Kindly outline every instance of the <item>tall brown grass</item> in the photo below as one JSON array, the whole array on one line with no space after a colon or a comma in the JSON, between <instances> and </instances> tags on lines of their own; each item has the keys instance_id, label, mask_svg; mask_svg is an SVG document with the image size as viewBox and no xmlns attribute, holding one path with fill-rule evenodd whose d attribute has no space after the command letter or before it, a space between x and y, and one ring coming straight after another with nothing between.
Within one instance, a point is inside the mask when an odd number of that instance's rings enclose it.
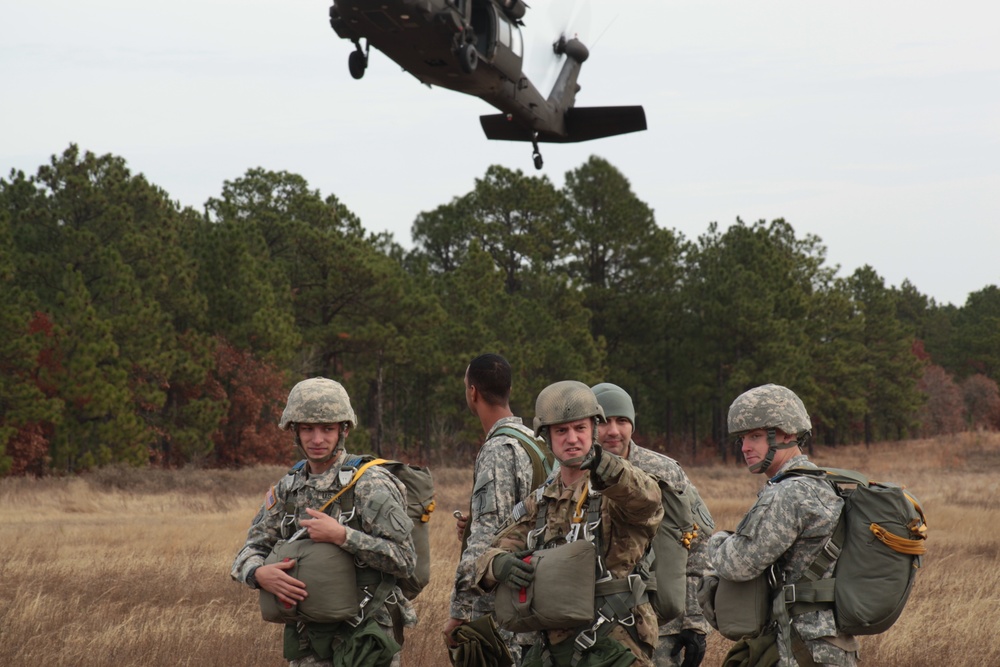
<instances>
[{"instance_id":1,"label":"tall brown grass","mask_svg":"<svg viewBox=\"0 0 1000 667\"><path fill-rule=\"evenodd\" d=\"M80 478L10 479L0 480L0 600L0 664L90 665L281 665L280 627L260 620L255 593L229 580L229 568L266 488L285 471L274 466L238 472L105 469ZM948 438L818 450L815 460L820 464L864 470L876 479L903 482L922 501L930 524L929 553L903 617L884 635L862 638L862 661L870 665L1000 665L1000 622L995 615L1000 596L1000 434L967 434ZM467 507L471 473L468 469L435 469L438 510L432 521L433 579L417 601L421 625L409 632L403 654L406 667L448 665L442 636L458 549L450 510ZM721 528L732 529L754 499L761 480L736 465L687 466ZM730 642L712 634L705 665L719 665Z\"/></svg>"}]
</instances>

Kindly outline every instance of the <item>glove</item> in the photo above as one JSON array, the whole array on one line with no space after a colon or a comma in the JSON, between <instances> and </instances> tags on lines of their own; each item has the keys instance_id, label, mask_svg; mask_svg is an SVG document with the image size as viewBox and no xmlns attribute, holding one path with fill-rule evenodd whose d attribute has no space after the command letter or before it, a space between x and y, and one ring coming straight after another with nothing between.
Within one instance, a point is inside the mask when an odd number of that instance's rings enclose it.
<instances>
[{"instance_id":1,"label":"glove","mask_svg":"<svg viewBox=\"0 0 1000 667\"><path fill-rule=\"evenodd\" d=\"M531 551L522 551L512 553L508 552L499 555L494 558L492 566L494 575L497 580L504 583L515 590L528 587L533 582L535 566L522 560L526 556L530 555Z\"/></svg>"},{"instance_id":2,"label":"glove","mask_svg":"<svg viewBox=\"0 0 1000 667\"><path fill-rule=\"evenodd\" d=\"M591 451L580 465L580 470L591 470L591 485L598 490L602 490L618 482L624 467L620 458L611 454L604 454L602 446L596 443L592 447Z\"/></svg>"},{"instance_id":3,"label":"glove","mask_svg":"<svg viewBox=\"0 0 1000 667\"><path fill-rule=\"evenodd\" d=\"M706 636L692 629L683 629L678 637L678 642L671 652L671 656L675 657L684 649L684 657L681 667L698 667L704 658L706 650Z\"/></svg>"}]
</instances>

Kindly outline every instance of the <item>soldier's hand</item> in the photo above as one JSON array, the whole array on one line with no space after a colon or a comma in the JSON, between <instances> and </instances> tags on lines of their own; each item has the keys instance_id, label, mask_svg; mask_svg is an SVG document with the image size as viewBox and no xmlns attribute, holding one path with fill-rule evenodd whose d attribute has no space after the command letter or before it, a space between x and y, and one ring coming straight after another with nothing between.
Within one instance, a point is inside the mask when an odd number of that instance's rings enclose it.
<instances>
[{"instance_id":1,"label":"soldier's hand","mask_svg":"<svg viewBox=\"0 0 1000 667\"><path fill-rule=\"evenodd\" d=\"M457 644L453 636L456 629L467 622L466 620L453 618L449 618L446 624L443 632L445 639L445 641L449 648L454 648Z\"/></svg>"},{"instance_id":2,"label":"soldier's hand","mask_svg":"<svg viewBox=\"0 0 1000 667\"><path fill-rule=\"evenodd\" d=\"M622 460L613 454L605 453L600 445L596 443L592 446L591 452L581 465L581 470L591 470L591 485L596 489L600 490L617 483L623 470Z\"/></svg>"},{"instance_id":3,"label":"soldier's hand","mask_svg":"<svg viewBox=\"0 0 1000 667\"><path fill-rule=\"evenodd\" d=\"M456 519L456 534L459 542L462 542L467 524L469 520L469 515L463 515L460 511L456 510L453 514Z\"/></svg>"},{"instance_id":4,"label":"soldier's hand","mask_svg":"<svg viewBox=\"0 0 1000 667\"><path fill-rule=\"evenodd\" d=\"M684 649L684 657L681 667L698 667L701 663L705 655L706 649L706 636L692 629L683 629L678 637L678 641L670 655L676 657Z\"/></svg>"},{"instance_id":5,"label":"soldier's hand","mask_svg":"<svg viewBox=\"0 0 1000 667\"><path fill-rule=\"evenodd\" d=\"M295 560L286 559L284 561L260 566L254 571L254 577L260 588L274 594L286 607L290 607L305 599L308 595L304 582L296 579L286 572L295 566Z\"/></svg>"},{"instance_id":6,"label":"soldier's hand","mask_svg":"<svg viewBox=\"0 0 1000 667\"><path fill-rule=\"evenodd\" d=\"M531 553L530 551L513 552L508 552L500 554L494 558L492 565L494 575L497 580L516 590L528 587L534 579L535 566L522 559Z\"/></svg>"},{"instance_id":7,"label":"soldier's hand","mask_svg":"<svg viewBox=\"0 0 1000 667\"><path fill-rule=\"evenodd\" d=\"M346 540L346 527L329 515L311 508L306 508L306 512L313 518L300 520L300 525L307 529L310 538L315 542L326 542L335 544L339 546L343 545Z\"/></svg>"}]
</instances>

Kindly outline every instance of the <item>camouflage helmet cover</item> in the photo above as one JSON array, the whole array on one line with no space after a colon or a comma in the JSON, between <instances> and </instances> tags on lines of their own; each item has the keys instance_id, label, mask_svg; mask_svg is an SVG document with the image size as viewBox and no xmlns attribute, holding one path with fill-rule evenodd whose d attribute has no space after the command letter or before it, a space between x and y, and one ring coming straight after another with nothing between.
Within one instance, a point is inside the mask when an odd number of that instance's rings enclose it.
<instances>
[{"instance_id":1,"label":"camouflage helmet cover","mask_svg":"<svg viewBox=\"0 0 1000 667\"><path fill-rule=\"evenodd\" d=\"M540 435L543 427L575 421L580 419L596 417L601 422L606 421L603 409L591 389L583 382L567 380L554 383L542 390L536 399L535 412L533 423L535 435Z\"/></svg>"},{"instance_id":2,"label":"camouflage helmet cover","mask_svg":"<svg viewBox=\"0 0 1000 667\"><path fill-rule=\"evenodd\" d=\"M772 384L767 384L749 390L737 397L730 407L728 415L728 428L730 435L740 434L756 429L778 428L785 433L798 436L810 431L812 427L810 418L801 399L791 390L783 386Z\"/></svg>"},{"instance_id":3,"label":"camouflage helmet cover","mask_svg":"<svg viewBox=\"0 0 1000 667\"><path fill-rule=\"evenodd\" d=\"M611 383L600 383L591 388L604 411L605 418L616 417L626 417L635 428L635 411L632 399L628 393L619 386Z\"/></svg>"},{"instance_id":4,"label":"camouflage helmet cover","mask_svg":"<svg viewBox=\"0 0 1000 667\"><path fill-rule=\"evenodd\" d=\"M285 431L295 423L317 424L349 422L352 428L357 424L356 416L351 406L348 394L340 383L323 377L315 377L297 383L291 390L278 426Z\"/></svg>"}]
</instances>

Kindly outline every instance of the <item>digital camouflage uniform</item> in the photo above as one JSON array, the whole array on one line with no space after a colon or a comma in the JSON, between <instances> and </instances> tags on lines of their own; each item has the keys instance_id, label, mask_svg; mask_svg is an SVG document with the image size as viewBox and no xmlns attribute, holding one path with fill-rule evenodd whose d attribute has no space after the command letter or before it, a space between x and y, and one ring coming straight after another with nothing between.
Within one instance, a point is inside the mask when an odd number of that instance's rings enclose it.
<instances>
[{"instance_id":1,"label":"digital camouflage uniform","mask_svg":"<svg viewBox=\"0 0 1000 667\"><path fill-rule=\"evenodd\" d=\"M532 461L522 445L512 436L494 435L502 426L511 427L523 432L529 438L534 439L534 434L517 416L501 418L490 429L476 459L475 465L468 538L457 568L451 598L450 617L469 621L494 612L495 596L492 592L485 594L475 587L476 560L490 547L503 524L512 514L514 506L532 493ZM520 653L514 633L499 629L515 656ZM532 634L521 635L521 643L529 644Z\"/></svg>"},{"instance_id":2,"label":"digital camouflage uniform","mask_svg":"<svg viewBox=\"0 0 1000 667\"><path fill-rule=\"evenodd\" d=\"M602 491L600 530L605 565L615 578L627 577L643 556L655 534L663 513L660 490L653 479L625 461L620 479ZM572 519L580 494L587 492L589 475L585 475L569 487L564 486L558 473L552 473L541 495L548 500L545 533L538 543L556 546L563 542L572 525ZM493 558L500 553L525 549L527 535L534 527L538 513L538 503L533 493L524 502L526 513L518 522L503 530L477 562L476 584L486 590L484 579ZM645 649L636 645L628 633L619 624L607 636L622 643L636 655L635 667L652 667L651 662L645 651L654 648L657 642L657 620L650 604L646 603L635 609L635 622L640 640L647 645ZM554 644L575 639L580 630L556 630L546 631L549 642ZM604 456L615 456L605 451Z\"/></svg>"},{"instance_id":3,"label":"digital camouflage uniform","mask_svg":"<svg viewBox=\"0 0 1000 667\"><path fill-rule=\"evenodd\" d=\"M410 535L412 524L405 511L405 486L380 466L371 466L354 485L354 506L361 523L362 531L346 527L347 538L342 548L355 556L358 563L403 579L412 574L417 557ZM331 469L321 475L309 475L307 466L286 475L266 493L264 501L249 530L245 544L232 565L231 576L238 581L246 583L248 574L253 568L262 565L277 541L292 536L300 527L299 520L312 518L304 511L307 507L318 509L351 480L347 470L341 479L340 472L348 454L341 448ZM412 605L403 595L398 586L393 590L404 627L412 627L417 623ZM392 619L384 605L374 613L374 619L389 636L393 636ZM294 665L330 665L329 661L305 658L290 663ZM339 499L326 511L337 518L341 512ZM398 652L392 664L399 665Z\"/></svg>"},{"instance_id":4,"label":"digital camouflage uniform","mask_svg":"<svg viewBox=\"0 0 1000 667\"><path fill-rule=\"evenodd\" d=\"M692 541L688 555L686 610L683 616L659 627L659 643L654 652L653 661L656 667L679 667L684 658L684 654L671 655L677 644L681 629L692 629L706 635L712 631L711 626L704 617L696 595L699 582L709 568L707 543L709 536L714 528L714 523L708 510L694 486L679 464L671 457L640 447L632 440L629 444L627 460L640 469L656 479L666 483L679 494L694 494L696 499L692 506L699 529L697 538Z\"/></svg>"},{"instance_id":5,"label":"digital camouflage uniform","mask_svg":"<svg viewBox=\"0 0 1000 667\"><path fill-rule=\"evenodd\" d=\"M785 584L797 583L833 533L840 517L843 502L827 481L806 476L794 476L776 483L768 482L758 495L758 500L739 524L735 533L718 532L709 541L710 563L720 576L733 581L749 581L775 563L779 565ZM838 634L833 611L829 609L793 616L792 626L817 664L851 667L857 664L857 642L853 636ZM817 467L804 455L798 455L785 462L778 474L792 467ZM798 663L788 655L779 633L780 667L793 667ZM832 563L822 578L831 577L836 563ZM820 638L832 638L840 647Z\"/></svg>"}]
</instances>

